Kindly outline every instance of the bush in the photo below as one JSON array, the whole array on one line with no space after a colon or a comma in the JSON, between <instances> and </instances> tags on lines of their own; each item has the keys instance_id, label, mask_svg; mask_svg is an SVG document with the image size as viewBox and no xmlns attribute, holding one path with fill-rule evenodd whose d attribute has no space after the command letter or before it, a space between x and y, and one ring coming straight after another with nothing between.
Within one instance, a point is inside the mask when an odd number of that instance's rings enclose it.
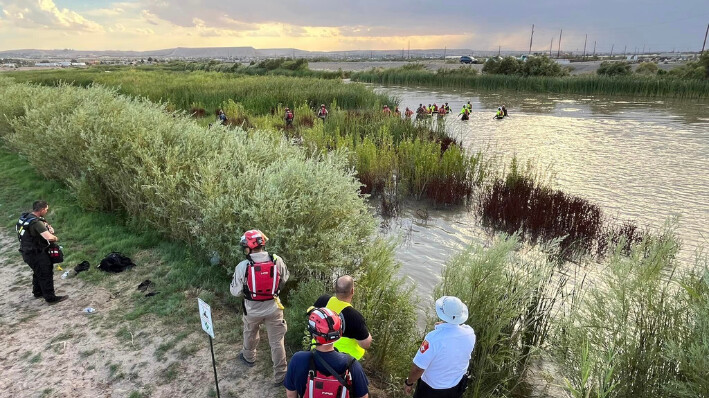
<instances>
[{"instance_id":1,"label":"bush","mask_svg":"<svg viewBox=\"0 0 709 398\"><path fill-rule=\"evenodd\" d=\"M555 77L568 75L568 71L564 69L556 62L552 59L545 56L535 56L527 58L527 60L521 64L520 72L522 76L553 76Z\"/></svg>"},{"instance_id":2,"label":"bush","mask_svg":"<svg viewBox=\"0 0 709 398\"><path fill-rule=\"evenodd\" d=\"M269 249L284 258L295 282L313 281L330 282L334 275L348 273L360 278L359 286L363 312L371 317L372 335L383 340L372 349L372 356L386 373L398 362L392 352L412 344L411 333L416 327L413 295L397 279L391 243L377 240L376 223L343 154L314 155L292 145L278 134L259 131L248 132L217 126L204 130L183 113L168 113L165 106L116 94L113 90L101 87L83 88L63 85L55 88L6 83L0 79L0 114L7 116L9 123L0 125L0 136L8 146L26 156L42 175L86 188L80 193L84 202L109 210L123 210L139 225L148 227L178 241L184 242L206 259L215 251L228 271L243 258L238 241L243 230L257 227L270 236ZM314 282L290 294L297 309L314 297ZM223 287L227 289L229 276L225 271Z\"/></svg>"},{"instance_id":3,"label":"bush","mask_svg":"<svg viewBox=\"0 0 709 398\"><path fill-rule=\"evenodd\" d=\"M607 61L603 61L597 70L597 75L612 76L627 76L632 74L632 70L630 64L624 61L616 62Z\"/></svg>"},{"instance_id":4,"label":"bush","mask_svg":"<svg viewBox=\"0 0 709 398\"><path fill-rule=\"evenodd\" d=\"M469 317L466 323L475 329L477 340L471 363L472 377L466 393L466 397L514 396L520 393L520 388L534 348L544 345L551 323L554 304L561 294L564 285L555 281L555 266L542 252L518 253L519 239L515 236L499 236L491 247L485 249L481 246L471 245L448 261L443 270L441 283L435 288L435 296L452 295L461 299L468 307Z\"/></svg>"},{"instance_id":5,"label":"bush","mask_svg":"<svg viewBox=\"0 0 709 398\"><path fill-rule=\"evenodd\" d=\"M638 74L649 75L656 75L659 69L656 63L652 62L643 62L638 65L638 66L635 72Z\"/></svg>"}]
</instances>

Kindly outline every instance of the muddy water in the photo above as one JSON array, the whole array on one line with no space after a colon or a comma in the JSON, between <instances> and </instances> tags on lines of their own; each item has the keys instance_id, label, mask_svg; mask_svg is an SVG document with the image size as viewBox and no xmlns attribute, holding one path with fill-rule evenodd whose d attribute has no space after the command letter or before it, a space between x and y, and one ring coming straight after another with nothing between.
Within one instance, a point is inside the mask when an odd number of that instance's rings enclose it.
<instances>
[{"instance_id":1,"label":"muddy water","mask_svg":"<svg viewBox=\"0 0 709 398\"><path fill-rule=\"evenodd\" d=\"M600 205L607 215L657 229L670 217L679 216L677 232L683 244L681 261L692 261L694 251L709 244L709 100L683 101L660 99L506 93L499 94L390 87L374 87L378 91L399 98L402 111L407 106L414 109L420 104L449 102L455 113L446 117L448 134L462 141L464 146L472 150L483 150L499 157L502 164L514 155L523 161L531 160L543 170L552 170L552 186L567 193L580 196ZM388 233L402 237L397 256L403 264L402 273L416 282L421 298L429 302L433 287L438 282L441 266L448 257L470 242L486 243L491 239L468 209L432 209L421 203L408 203L401 218L390 222ZM470 121L463 122L454 117L467 100L474 106ZM501 103L508 107L510 118L494 121L492 117Z\"/></svg>"}]
</instances>

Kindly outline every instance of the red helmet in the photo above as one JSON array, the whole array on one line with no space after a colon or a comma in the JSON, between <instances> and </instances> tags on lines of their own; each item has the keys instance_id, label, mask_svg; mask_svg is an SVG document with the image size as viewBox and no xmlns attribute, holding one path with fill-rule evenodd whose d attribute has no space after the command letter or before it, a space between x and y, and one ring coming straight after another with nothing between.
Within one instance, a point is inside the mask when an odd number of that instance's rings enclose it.
<instances>
[{"instance_id":1,"label":"red helmet","mask_svg":"<svg viewBox=\"0 0 709 398\"><path fill-rule=\"evenodd\" d=\"M332 343L339 339L344 329L344 320L341 316L330 309L324 307L322 308L316 308L309 312L308 326L308 330L315 341L319 345Z\"/></svg>"},{"instance_id":2,"label":"red helmet","mask_svg":"<svg viewBox=\"0 0 709 398\"><path fill-rule=\"evenodd\" d=\"M246 248L247 247L250 249L255 249L259 247L264 246L268 240L265 234L264 234L259 230L250 230L245 232L240 241L241 246Z\"/></svg>"}]
</instances>

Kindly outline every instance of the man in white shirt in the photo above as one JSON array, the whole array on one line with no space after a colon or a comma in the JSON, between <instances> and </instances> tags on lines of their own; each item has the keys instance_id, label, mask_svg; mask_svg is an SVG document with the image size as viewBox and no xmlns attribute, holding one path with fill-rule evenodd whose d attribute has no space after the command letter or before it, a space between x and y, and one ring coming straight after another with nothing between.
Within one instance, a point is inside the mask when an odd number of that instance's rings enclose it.
<instances>
[{"instance_id":1,"label":"man in white shirt","mask_svg":"<svg viewBox=\"0 0 709 398\"><path fill-rule=\"evenodd\" d=\"M470 326L463 324L468 319L468 308L459 298L451 296L444 296L435 301L437 316L443 321L437 323L434 330L428 333L416 354L408 377L405 381L405 393L410 394L416 383L414 398L425 398L429 397L444 398L458 398L462 396L467 386L467 372L471 356L476 340L475 332Z\"/></svg>"}]
</instances>

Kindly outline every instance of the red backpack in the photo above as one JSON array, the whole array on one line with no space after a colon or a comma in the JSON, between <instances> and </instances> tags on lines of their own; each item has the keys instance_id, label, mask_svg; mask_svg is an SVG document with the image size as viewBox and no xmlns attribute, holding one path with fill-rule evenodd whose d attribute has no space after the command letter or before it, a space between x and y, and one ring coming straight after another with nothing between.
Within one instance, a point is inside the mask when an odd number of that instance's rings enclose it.
<instances>
[{"instance_id":1,"label":"red backpack","mask_svg":"<svg viewBox=\"0 0 709 398\"><path fill-rule=\"evenodd\" d=\"M249 263L247 266L245 276L247 282L244 286L244 295L246 299L254 301L265 301L272 300L279 294L280 275L274 256L269 253L269 261L257 263L251 259L251 256L247 256Z\"/></svg>"},{"instance_id":2,"label":"red backpack","mask_svg":"<svg viewBox=\"0 0 709 398\"><path fill-rule=\"evenodd\" d=\"M341 375L334 371L330 365L319 356L318 351L313 351L310 360L310 369L308 375L305 392L303 398L349 398L352 387L352 377L349 369L356 359L351 357L348 363L343 375ZM326 376L318 371L315 365L315 360L332 375Z\"/></svg>"}]
</instances>

